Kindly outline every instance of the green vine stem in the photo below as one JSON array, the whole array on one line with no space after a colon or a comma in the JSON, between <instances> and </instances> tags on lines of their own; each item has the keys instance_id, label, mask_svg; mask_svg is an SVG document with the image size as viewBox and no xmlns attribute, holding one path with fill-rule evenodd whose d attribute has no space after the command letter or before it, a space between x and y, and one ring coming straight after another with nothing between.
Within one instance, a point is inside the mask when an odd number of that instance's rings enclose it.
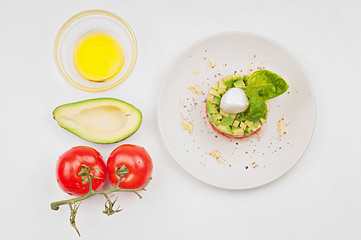
<instances>
[{"instance_id":1,"label":"green vine stem","mask_svg":"<svg viewBox=\"0 0 361 240\"><path fill-rule=\"evenodd\" d=\"M124 176L128 173L128 169L123 165L122 167L118 169L118 175L120 175L120 178L115 188L99 191L94 191L92 188L92 183L91 179L92 177L90 174L87 176L89 184L89 192L85 195L76 198L65 200L54 202L51 203L51 209L54 210L58 210L61 205L69 204L73 204L80 201L84 200L97 194L99 194L104 195L107 199L109 201L107 197L108 194L115 192L134 192L141 200L142 196L137 192L139 191L143 191L147 190L145 188L148 184L152 178L149 178L148 180L142 187L133 189L125 189L119 188L120 181L121 181ZM124 172L120 171L119 170L125 169L126 173L125 175Z\"/></svg>"},{"instance_id":2,"label":"green vine stem","mask_svg":"<svg viewBox=\"0 0 361 240\"><path fill-rule=\"evenodd\" d=\"M69 204L69 206L71 211L70 218L70 222L71 224L78 234L80 237L80 233L76 225L75 218L79 207L81 203L80 201L79 203L75 203L73 208L72 204Z\"/></svg>"},{"instance_id":3,"label":"green vine stem","mask_svg":"<svg viewBox=\"0 0 361 240\"><path fill-rule=\"evenodd\" d=\"M118 208L114 209L115 202L117 201L117 197L113 202L109 199L114 196L107 197L110 193L119 192L134 192L141 200L142 196L137 192L142 191L146 191L146 187L152 178L149 178L148 180L142 187L133 189L123 189L119 187L121 181L129 172L125 165L119 168L117 167L115 170L116 175L120 177L117 184L114 188L98 191L92 190L92 183L91 178L97 178L89 173L95 168L90 168L84 164L81 170L78 175L83 177L83 183L85 183L85 178L89 184L89 192L83 196L61 201L51 202L51 210L58 210L60 206L65 205L69 205L71 210L70 221L71 224L80 236L80 234L76 226L75 221L75 217L81 201L98 194L104 195L106 199L105 205L105 209L103 213L109 216L122 210Z\"/></svg>"},{"instance_id":4,"label":"green vine stem","mask_svg":"<svg viewBox=\"0 0 361 240\"><path fill-rule=\"evenodd\" d=\"M73 204L75 203L86 199L97 194L108 195L109 193L118 192L134 192L141 200L142 196L137 192L139 191L143 191L147 190L144 188L148 185L149 181L153 178L149 178L147 182L142 187L134 189L122 189L118 187L117 186L112 189L105 190L99 191L95 191L91 189L86 195L79 197L71 199L54 202L51 203L51 209L54 210L58 210L61 205L69 204Z\"/></svg>"}]
</instances>

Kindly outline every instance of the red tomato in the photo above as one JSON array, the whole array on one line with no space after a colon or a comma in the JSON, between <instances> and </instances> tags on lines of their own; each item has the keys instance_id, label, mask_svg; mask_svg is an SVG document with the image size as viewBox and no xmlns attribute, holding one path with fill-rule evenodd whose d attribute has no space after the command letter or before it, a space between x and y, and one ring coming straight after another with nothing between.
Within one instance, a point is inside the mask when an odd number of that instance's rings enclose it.
<instances>
[{"instance_id":1,"label":"red tomato","mask_svg":"<svg viewBox=\"0 0 361 240\"><path fill-rule=\"evenodd\" d=\"M106 167L102 157L99 152L94 149L90 147L83 146L79 146L71 149L62 154L59 158L56 169L56 173L57 181L61 189L67 193L71 195L84 195L89 192L89 185L88 181L82 184L82 177L77 174L82 170L82 165L86 165L90 168L95 168L89 172L92 175L99 178L92 178L92 189L96 191L101 189L105 182L106 178Z\"/></svg>"},{"instance_id":2,"label":"red tomato","mask_svg":"<svg viewBox=\"0 0 361 240\"><path fill-rule=\"evenodd\" d=\"M125 144L120 146L113 151L110 155L107 162L107 168L109 179L113 187L117 185L120 177L116 173L116 168L120 168L124 165L126 166L129 172L121 181L119 187L123 189L133 189L142 187L148 180L152 174L153 164L151 158L147 152L143 147L138 146L129 144Z\"/></svg>"}]
</instances>

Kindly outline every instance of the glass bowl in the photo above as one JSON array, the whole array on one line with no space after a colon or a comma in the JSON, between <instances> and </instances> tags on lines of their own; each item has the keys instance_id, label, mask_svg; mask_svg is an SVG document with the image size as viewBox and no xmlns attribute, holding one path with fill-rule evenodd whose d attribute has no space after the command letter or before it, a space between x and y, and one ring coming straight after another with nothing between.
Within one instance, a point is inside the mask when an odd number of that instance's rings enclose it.
<instances>
[{"instance_id":1,"label":"glass bowl","mask_svg":"<svg viewBox=\"0 0 361 240\"><path fill-rule=\"evenodd\" d=\"M124 20L109 12L101 10L88 10L78 14L69 19L60 29L57 36L54 50L56 65L61 75L68 83L77 88L85 91L92 92L104 91L115 87L125 80L129 75L133 69L136 62L138 49L136 38L131 28ZM125 61L121 71L107 81L101 82L91 82L79 74L75 67L73 57L73 52L76 44L82 36L92 32L103 32L108 33L117 39L123 49L125 57Z\"/></svg>"}]
</instances>

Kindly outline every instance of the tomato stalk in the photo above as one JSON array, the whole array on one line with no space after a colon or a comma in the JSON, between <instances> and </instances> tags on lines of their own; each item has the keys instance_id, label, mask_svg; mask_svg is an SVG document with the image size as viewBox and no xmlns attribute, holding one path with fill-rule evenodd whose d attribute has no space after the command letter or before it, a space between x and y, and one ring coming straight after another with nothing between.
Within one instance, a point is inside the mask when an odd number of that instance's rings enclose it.
<instances>
[{"instance_id":1,"label":"tomato stalk","mask_svg":"<svg viewBox=\"0 0 361 240\"><path fill-rule=\"evenodd\" d=\"M72 205L73 204L69 204L70 209L71 211L70 218L70 222L71 224L78 234L80 237L80 233L77 227L76 226L75 218L79 207L81 203L81 202L74 204L74 209Z\"/></svg>"},{"instance_id":2,"label":"tomato stalk","mask_svg":"<svg viewBox=\"0 0 361 240\"><path fill-rule=\"evenodd\" d=\"M115 169L116 173L120 178L117 184L114 188L98 191L92 190L92 178L97 178L89 173L96 168L90 168L86 165L82 165L82 169L78 175L82 177L84 183L89 182L89 192L83 196L61 201L53 202L51 204L51 210L58 210L60 206L65 204L69 205L71 211L70 220L71 224L80 236L80 234L77 228L75 223L75 219L79 206L81 201L98 194L104 195L106 199L105 205L105 209L103 213L109 216L122 210L118 208L114 209L115 202L117 201L117 197L113 202L111 199L112 196L108 197L109 194L115 192L134 192L141 200L142 196L137 191L146 191L145 187L146 187L152 178L150 177L146 183L142 187L133 189L123 189L119 187L121 180L130 172L125 165L119 168L119 167Z\"/></svg>"}]
</instances>

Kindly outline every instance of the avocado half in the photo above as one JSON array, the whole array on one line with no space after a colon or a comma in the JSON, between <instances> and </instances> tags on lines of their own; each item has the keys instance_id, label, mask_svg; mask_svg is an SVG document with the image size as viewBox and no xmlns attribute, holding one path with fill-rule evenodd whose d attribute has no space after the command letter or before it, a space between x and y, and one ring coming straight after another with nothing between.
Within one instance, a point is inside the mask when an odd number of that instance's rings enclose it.
<instances>
[{"instance_id":1,"label":"avocado half","mask_svg":"<svg viewBox=\"0 0 361 240\"><path fill-rule=\"evenodd\" d=\"M96 143L113 143L118 142L128 137L137 131L142 121L142 115L139 109L136 108L130 104L115 98L98 98L61 105L53 111L53 116L60 126L78 136L88 141Z\"/></svg>"}]
</instances>

